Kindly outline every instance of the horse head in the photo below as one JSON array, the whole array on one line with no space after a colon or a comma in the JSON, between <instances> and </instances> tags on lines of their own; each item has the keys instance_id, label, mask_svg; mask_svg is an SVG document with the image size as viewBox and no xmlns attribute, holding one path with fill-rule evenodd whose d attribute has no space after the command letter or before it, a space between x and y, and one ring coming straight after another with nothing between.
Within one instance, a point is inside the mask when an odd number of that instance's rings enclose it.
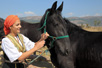
<instances>
[{"instance_id":1,"label":"horse head","mask_svg":"<svg viewBox=\"0 0 102 68\"><path fill-rule=\"evenodd\" d=\"M52 6L50 9L47 9L40 22L42 24L40 25L44 27L42 30L43 33L44 31L44 29L48 32L50 36L57 37L64 36L68 35L65 23L65 21L62 17L61 14L63 7L63 1L62 3L56 10L57 4L57 0ZM55 42L53 44L56 50L56 54L57 52L57 51L64 55L67 55L70 49L70 41L68 37L66 37L64 38L56 40L55 38ZM47 38L50 40L51 40L51 38Z\"/></svg>"}]
</instances>

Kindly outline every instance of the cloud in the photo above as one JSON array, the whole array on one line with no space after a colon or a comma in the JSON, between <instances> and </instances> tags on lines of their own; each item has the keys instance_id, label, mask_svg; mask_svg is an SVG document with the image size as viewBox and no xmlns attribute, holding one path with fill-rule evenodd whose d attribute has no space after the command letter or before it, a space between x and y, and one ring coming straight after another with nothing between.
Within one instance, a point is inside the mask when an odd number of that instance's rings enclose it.
<instances>
[{"instance_id":1,"label":"cloud","mask_svg":"<svg viewBox=\"0 0 102 68\"><path fill-rule=\"evenodd\" d=\"M71 16L75 14L71 12L66 14L69 16Z\"/></svg>"},{"instance_id":2,"label":"cloud","mask_svg":"<svg viewBox=\"0 0 102 68\"><path fill-rule=\"evenodd\" d=\"M78 16L81 17L91 16L88 14L86 15Z\"/></svg>"},{"instance_id":3,"label":"cloud","mask_svg":"<svg viewBox=\"0 0 102 68\"><path fill-rule=\"evenodd\" d=\"M15 14L18 15L20 17L31 16L36 16L38 15L31 11L26 11L23 13L19 13Z\"/></svg>"},{"instance_id":4,"label":"cloud","mask_svg":"<svg viewBox=\"0 0 102 68\"><path fill-rule=\"evenodd\" d=\"M102 14L100 13L95 13L97 14L89 15L89 14L81 16L79 17L91 16L102 16Z\"/></svg>"},{"instance_id":5,"label":"cloud","mask_svg":"<svg viewBox=\"0 0 102 68\"><path fill-rule=\"evenodd\" d=\"M21 13L19 13L15 14L21 17L24 15Z\"/></svg>"},{"instance_id":6,"label":"cloud","mask_svg":"<svg viewBox=\"0 0 102 68\"><path fill-rule=\"evenodd\" d=\"M69 17L74 15L75 14L71 12L69 13L64 14L65 17Z\"/></svg>"},{"instance_id":7,"label":"cloud","mask_svg":"<svg viewBox=\"0 0 102 68\"><path fill-rule=\"evenodd\" d=\"M97 13L93 16L101 16L102 14L98 13Z\"/></svg>"},{"instance_id":8,"label":"cloud","mask_svg":"<svg viewBox=\"0 0 102 68\"><path fill-rule=\"evenodd\" d=\"M37 15L33 12L29 11L23 13L27 15L32 15L36 16Z\"/></svg>"}]
</instances>

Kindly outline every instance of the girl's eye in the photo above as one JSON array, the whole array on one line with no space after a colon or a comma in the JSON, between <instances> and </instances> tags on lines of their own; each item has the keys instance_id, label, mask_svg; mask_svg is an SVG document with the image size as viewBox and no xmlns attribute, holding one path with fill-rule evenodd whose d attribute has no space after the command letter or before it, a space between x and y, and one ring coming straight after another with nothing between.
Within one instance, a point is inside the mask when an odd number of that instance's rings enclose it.
<instances>
[{"instance_id":1,"label":"girl's eye","mask_svg":"<svg viewBox=\"0 0 102 68\"><path fill-rule=\"evenodd\" d=\"M17 26L22 25L19 23L17 24L15 25Z\"/></svg>"},{"instance_id":2,"label":"girl's eye","mask_svg":"<svg viewBox=\"0 0 102 68\"><path fill-rule=\"evenodd\" d=\"M16 24L16 26L19 26L21 24Z\"/></svg>"},{"instance_id":3,"label":"girl's eye","mask_svg":"<svg viewBox=\"0 0 102 68\"><path fill-rule=\"evenodd\" d=\"M20 24L15 25L18 26Z\"/></svg>"}]
</instances>

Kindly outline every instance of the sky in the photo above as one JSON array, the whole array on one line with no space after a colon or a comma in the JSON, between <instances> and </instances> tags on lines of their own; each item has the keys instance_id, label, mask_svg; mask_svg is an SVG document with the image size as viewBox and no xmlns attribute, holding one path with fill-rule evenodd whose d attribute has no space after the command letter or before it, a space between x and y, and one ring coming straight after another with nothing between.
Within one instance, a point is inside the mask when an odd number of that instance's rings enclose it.
<instances>
[{"instance_id":1,"label":"sky","mask_svg":"<svg viewBox=\"0 0 102 68\"><path fill-rule=\"evenodd\" d=\"M51 8L52 4L56 1L57 1L57 7L58 7L60 6L62 2L64 2L62 14L63 17L77 17L92 16L102 16L102 0L1 0L0 3L0 18L6 19L5 18L9 15L18 15L19 17L34 16L43 16L43 15L48 8Z\"/></svg>"}]
</instances>

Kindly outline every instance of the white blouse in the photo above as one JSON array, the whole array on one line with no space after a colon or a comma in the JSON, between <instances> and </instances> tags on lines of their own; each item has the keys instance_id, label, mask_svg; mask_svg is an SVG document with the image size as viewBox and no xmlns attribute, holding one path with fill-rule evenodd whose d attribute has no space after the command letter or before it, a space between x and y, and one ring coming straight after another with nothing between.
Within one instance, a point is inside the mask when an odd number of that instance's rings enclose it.
<instances>
[{"instance_id":1,"label":"white blouse","mask_svg":"<svg viewBox=\"0 0 102 68\"><path fill-rule=\"evenodd\" d=\"M2 44L1 44L1 47L11 62L13 62L16 60L22 55L22 52L19 52L18 50L15 46L7 37L4 38L2 39ZM22 33L23 39L25 45L26 51L28 51L34 47L35 43L30 40L29 40L30 39L25 36ZM20 44L22 45L21 43L20 40L19 41ZM17 38L15 37L17 39ZM18 38L19 39L19 38Z\"/></svg>"}]
</instances>

